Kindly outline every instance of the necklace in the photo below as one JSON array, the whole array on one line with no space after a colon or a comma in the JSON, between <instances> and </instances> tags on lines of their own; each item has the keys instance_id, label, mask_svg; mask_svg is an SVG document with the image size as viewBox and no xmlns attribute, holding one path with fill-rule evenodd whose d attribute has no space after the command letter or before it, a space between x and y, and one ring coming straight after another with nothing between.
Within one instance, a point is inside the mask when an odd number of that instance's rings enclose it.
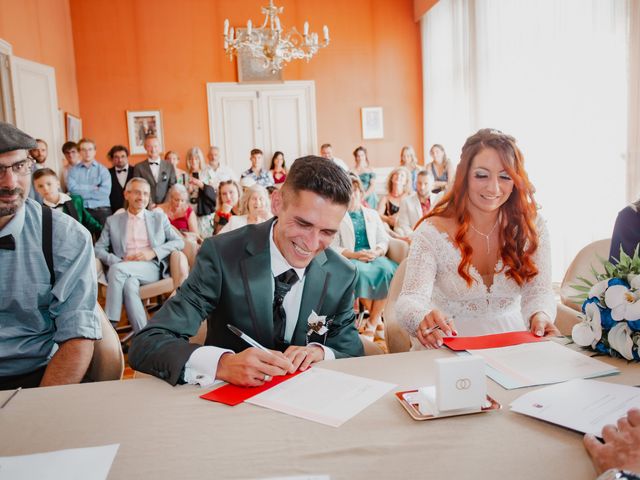
<instances>
[{"instance_id":1,"label":"necklace","mask_svg":"<svg viewBox=\"0 0 640 480\"><path fill-rule=\"evenodd\" d=\"M499 219L498 219L488 234L485 234L477 230L471 223L469 224L472 230L479 235L485 238L487 245L487 254L490 254L490 237L495 230L499 222Z\"/></svg>"}]
</instances>

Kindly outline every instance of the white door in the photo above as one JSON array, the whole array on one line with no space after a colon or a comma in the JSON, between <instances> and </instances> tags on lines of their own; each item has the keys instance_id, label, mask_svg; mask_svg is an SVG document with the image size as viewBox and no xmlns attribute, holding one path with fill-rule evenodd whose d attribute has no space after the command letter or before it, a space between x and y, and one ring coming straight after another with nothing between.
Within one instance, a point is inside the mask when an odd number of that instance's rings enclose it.
<instances>
[{"instance_id":1,"label":"white door","mask_svg":"<svg viewBox=\"0 0 640 480\"><path fill-rule=\"evenodd\" d=\"M61 139L55 76L55 71L52 67L13 56L10 58L14 108L16 126L33 137L44 139L48 145L48 155L46 166L58 172L60 168Z\"/></svg>"},{"instance_id":2,"label":"white door","mask_svg":"<svg viewBox=\"0 0 640 480\"><path fill-rule=\"evenodd\" d=\"M13 97L11 85L10 64L10 57L12 54L12 48L10 44L0 38L0 121L13 124L15 124L13 110Z\"/></svg>"},{"instance_id":3,"label":"white door","mask_svg":"<svg viewBox=\"0 0 640 480\"><path fill-rule=\"evenodd\" d=\"M313 81L297 81L278 84L266 84L208 83L207 87L210 142L220 148L223 160L238 174L250 167L249 153L252 148L261 148L264 152L265 168L269 167L271 155L276 151L283 151L289 165L293 159L312 153L316 150L316 128L315 87Z\"/></svg>"}]
</instances>

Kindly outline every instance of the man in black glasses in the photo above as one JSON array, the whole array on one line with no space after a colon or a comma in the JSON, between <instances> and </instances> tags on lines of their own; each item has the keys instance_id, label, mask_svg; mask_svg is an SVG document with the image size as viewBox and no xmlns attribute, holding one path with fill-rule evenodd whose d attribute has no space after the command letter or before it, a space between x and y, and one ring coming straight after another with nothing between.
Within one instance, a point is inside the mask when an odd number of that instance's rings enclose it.
<instances>
[{"instance_id":1,"label":"man in black glasses","mask_svg":"<svg viewBox=\"0 0 640 480\"><path fill-rule=\"evenodd\" d=\"M88 231L72 218L58 211L53 211L28 198L34 161L27 154L27 150L36 147L36 141L10 124L0 122L0 283L2 292L0 298L0 389L57 385L80 382L85 374L93 355L93 340L101 338L100 322L94 313L96 304L97 290L92 243Z\"/></svg>"}]
</instances>

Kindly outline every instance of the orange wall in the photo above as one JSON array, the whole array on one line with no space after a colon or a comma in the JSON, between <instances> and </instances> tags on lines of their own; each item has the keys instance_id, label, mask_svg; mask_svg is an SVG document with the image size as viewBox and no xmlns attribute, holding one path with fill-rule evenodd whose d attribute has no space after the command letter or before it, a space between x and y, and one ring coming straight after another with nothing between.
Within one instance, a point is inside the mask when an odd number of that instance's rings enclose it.
<instances>
[{"instance_id":1,"label":"orange wall","mask_svg":"<svg viewBox=\"0 0 640 480\"><path fill-rule=\"evenodd\" d=\"M206 147L208 143L208 123L205 86L207 82L237 81L236 66L223 55L222 32L224 19L228 17L232 26L244 25L250 17L255 25L263 23L259 8L269 3L265 0L70 0L79 94L84 133L98 142L98 154L101 159L114 143L127 143L125 110L162 110L166 148L176 150L183 156L191 145ZM351 163L351 150L363 143L369 150L373 165L391 165L397 162L402 144L413 144L418 152L422 152L422 99L419 25L413 21L414 0L323 0L277 0L276 4L285 8L281 20L284 27L295 26L301 29L305 20L309 20L312 30L321 34L322 24L328 24L333 42L308 63L296 62L285 68L285 80L315 80L319 142L332 142L336 155ZM384 106L384 140L361 140L360 109L364 106Z\"/></svg>"},{"instance_id":2,"label":"orange wall","mask_svg":"<svg viewBox=\"0 0 640 480\"><path fill-rule=\"evenodd\" d=\"M14 55L26 59L55 67L58 101L59 108L63 111L79 115L79 104L70 11L68 0L0 0L0 37L12 45Z\"/></svg>"}]
</instances>

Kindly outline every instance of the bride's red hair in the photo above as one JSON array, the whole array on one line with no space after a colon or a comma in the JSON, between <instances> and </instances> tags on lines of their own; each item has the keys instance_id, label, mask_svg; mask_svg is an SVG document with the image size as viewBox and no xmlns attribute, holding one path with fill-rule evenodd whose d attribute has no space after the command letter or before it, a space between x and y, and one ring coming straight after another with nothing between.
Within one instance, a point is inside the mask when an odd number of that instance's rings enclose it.
<instances>
[{"instance_id":1,"label":"bride's red hair","mask_svg":"<svg viewBox=\"0 0 640 480\"><path fill-rule=\"evenodd\" d=\"M537 275L538 269L533 260L533 255L538 247L538 234L535 224L537 208L534 198L534 188L529 180L524 167L524 158L513 137L492 129L483 129L467 139L462 149L461 160L457 167L455 179L453 185L433 210L421 219L416 226L426 219L433 216L455 218L459 226L455 236L455 242L461 253L461 260L457 271L470 287L473 281L469 273L473 250L465 238L470 226L470 216L468 212L468 177L473 158L481 151L488 148L494 149L498 154L506 171L513 181L514 187L508 199L500 208L499 240L501 247L500 254L506 276L514 280L520 286Z\"/></svg>"}]
</instances>

